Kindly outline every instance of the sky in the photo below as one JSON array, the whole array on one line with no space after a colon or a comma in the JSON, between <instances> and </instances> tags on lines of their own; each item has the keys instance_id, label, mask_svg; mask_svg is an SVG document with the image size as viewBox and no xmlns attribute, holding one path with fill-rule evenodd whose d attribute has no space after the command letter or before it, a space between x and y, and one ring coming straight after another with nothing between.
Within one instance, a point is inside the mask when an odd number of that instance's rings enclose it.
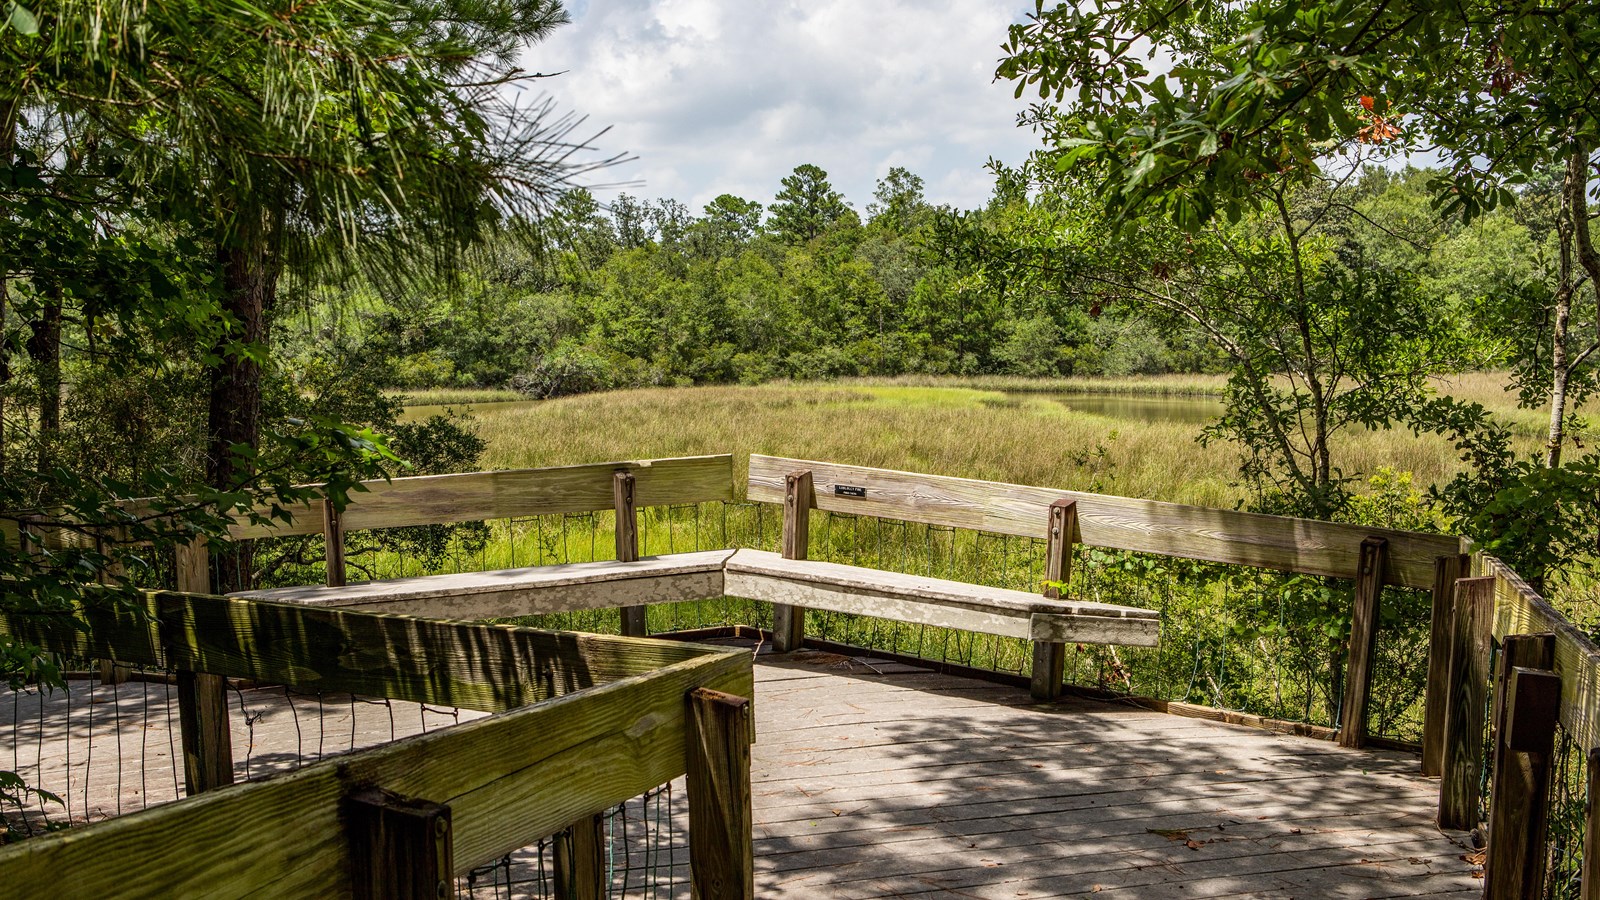
<instances>
[{"instance_id":1,"label":"sky","mask_svg":"<svg viewBox=\"0 0 1600 900\"><path fill-rule=\"evenodd\" d=\"M535 82L562 110L587 116L590 129L611 128L596 144L607 155L623 152L638 159L589 177L593 183L632 182L619 189L642 199L675 198L695 212L722 192L769 204L783 177L803 162L821 166L856 210L864 215L876 182L893 166L903 166L925 179L928 200L968 208L982 204L993 183L983 166L990 156L1016 164L1038 145L1038 136L1014 123L1027 101L1014 99L1012 85L992 81L1007 26L1033 8L1024 0L568 0L571 22L523 54L522 66L529 71L564 74ZM597 189L602 204L615 197L618 189Z\"/></svg>"}]
</instances>

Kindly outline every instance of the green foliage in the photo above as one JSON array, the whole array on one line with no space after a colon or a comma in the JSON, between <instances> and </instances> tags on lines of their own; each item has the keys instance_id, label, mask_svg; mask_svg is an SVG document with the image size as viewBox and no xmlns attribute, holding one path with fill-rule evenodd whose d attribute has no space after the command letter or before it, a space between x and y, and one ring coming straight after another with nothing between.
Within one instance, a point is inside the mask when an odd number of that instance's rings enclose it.
<instances>
[{"instance_id":1,"label":"green foliage","mask_svg":"<svg viewBox=\"0 0 1600 900\"><path fill-rule=\"evenodd\" d=\"M1523 182L1539 164L1564 155L1574 136L1593 146L1600 120L1591 61L1600 45L1587 4L1554 7L1473 3L1442 5L1420 0L1375 6L1355 0L1286 4L1263 0L1239 4L1204 2L1165 6L1120 1L1038 5L1034 14L1011 28L998 75L1017 82L1017 95L1035 90L1041 101L1030 118L1043 129L1062 169L1085 166L1097 173L1097 194L1119 218L1155 210L1189 231L1221 212L1232 222L1261 202L1254 183L1269 177L1311 178L1323 169L1332 143L1359 138L1375 145L1438 148L1451 163L1436 180L1434 192L1443 212L1476 216L1512 199L1508 186ZM1171 59L1170 69L1155 72L1147 63L1151 58Z\"/></svg>"},{"instance_id":2,"label":"green foliage","mask_svg":"<svg viewBox=\"0 0 1600 900\"><path fill-rule=\"evenodd\" d=\"M1370 426L1391 422L1451 433L1474 470L1438 492L1463 525L1539 579L1563 559L1580 570L1593 553L1592 498L1600 487L1588 456L1569 464L1562 454L1583 435L1568 411L1596 390L1600 324L1589 310L1600 275L1600 255L1590 235L1596 146L1600 146L1600 93L1593 63L1600 49L1593 4L1565 5L1405 2L1374 5L1351 0L1207 2L1157 6L1128 0L1073 0L1036 11L1011 28L998 74L1041 99L1025 118L1045 135L1047 168L1085 188L1115 227L1143 229L1157 218L1196 238L1238 227L1297 193L1344 180L1357 157L1427 149L1445 162L1423 185L1409 172L1373 187L1365 203L1342 203L1361 218L1345 230L1362 245L1371 270L1420 273L1420 294L1387 321L1403 326L1409 315L1442 309L1480 336L1456 356L1464 363L1508 365L1524 406L1548 408L1548 444L1541 460L1513 461L1497 426L1470 409L1449 410L1410 389L1352 398L1349 421ZM1263 389L1263 379L1236 368L1231 432L1258 447L1280 442L1271 415L1236 417L1233 411L1274 408L1320 417L1324 408L1309 369L1303 372L1315 408ZM1317 472L1298 489L1316 511L1339 506L1332 473ZM1267 465L1252 457L1246 475L1293 470L1282 450ZM1326 278L1334 299L1355 297L1347 278ZM1320 315L1300 318L1314 336L1331 325ZM1398 367L1405 384L1411 364L1397 358L1371 368ZM1415 198L1426 193L1434 215L1418 217ZM1384 353L1414 358L1414 351L1385 341Z\"/></svg>"},{"instance_id":3,"label":"green foliage","mask_svg":"<svg viewBox=\"0 0 1600 900\"><path fill-rule=\"evenodd\" d=\"M802 164L782 180L782 186L769 210L769 227L787 243L802 243L816 238L837 225L859 224L859 219L841 194L832 187L824 170L812 164Z\"/></svg>"}]
</instances>

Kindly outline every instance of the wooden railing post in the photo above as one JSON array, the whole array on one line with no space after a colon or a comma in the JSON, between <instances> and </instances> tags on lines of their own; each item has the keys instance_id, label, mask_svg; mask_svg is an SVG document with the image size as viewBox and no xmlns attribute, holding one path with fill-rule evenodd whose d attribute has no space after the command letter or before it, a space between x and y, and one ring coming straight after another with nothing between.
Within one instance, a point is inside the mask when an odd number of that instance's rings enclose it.
<instances>
[{"instance_id":1,"label":"wooden railing post","mask_svg":"<svg viewBox=\"0 0 1600 900\"><path fill-rule=\"evenodd\" d=\"M787 559L806 559L809 551L809 514L814 501L813 474L808 470L789 473L786 477L781 555ZM775 651L788 652L800 649L804 640L805 608L786 604L773 604L773 629Z\"/></svg>"},{"instance_id":2,"label":"wooden railing post","mask_svg":"<svg viewBox=\"0 0 1600 900\"><path fill-rule=\"evenodd\" d=\"M223 676L180 669L174 674L178 688L181 741L183 749L186 795L198 794L233 782L231 736L227 715L226 680ZM211 593L209 551L203 538L196 539L177 548L177 587L179 591L191 593ZM163 629L171 628L181 616L181 603L167 603L161 609Z\"/></svg>"},{"instance_id":3,"label":"wooden railing post","mask_svg":"<svg viewBox=\"0 0 1600 900\"><path fill-rule=\"evenodd\" d=\"M1339 745L1350 748L1360 748L1365 745L1373 659L1376 649L1380 601L1387 563L1388 540L1380 537L1368 537L1361 542L1356 578L1344 691L1338 738Z\"/></svg>"},{"instance_id":4,"label":"wooden railing post","mask_svg":"<svg viewBox=\"0 0 1600 900\"><path fill-rule=\"evenodd\" d=\"M436 803L405 798L376 788L358 791L346 798L346 819L351 850L353 896L362 900L432 900L451 896L454 873L452 821L450 807Z\"/></svg>"},{"instance_id":5,"label":"wooden railing post","mask_svg":"<svg viewBox=\"0 0 1600 900\"><path fill-rule=\"evenodd\" d=\"M1077 513L1075 501L1062 499L1051 503L1048 512L1048 524L1044 597L1052 599L1059 598L1062 592L1056 583L1064 584L1071 579L1071 562L1077 529ZM1049 701L1060 698L1064 678L1065 646L1063 642L1033 641L1031 693L1036 700Z\"/></svg>"},{"instance_id":6,"label":"wooden railing post","mask_svg":"<svg viewBox=\"0 0 1600 900\"><path fill-rule=\"evenodd\" d=\"M1490 830L1485 867L1485 900L1533 900L1544 896L1543 885L1547 864L1548 780L1560 699L1560 678L1549 670L1517 666L1506 668L1504 700L1495 746L1498 759L1491 788Z\"/></svg>"},{"instance_id":7,"label":"wooden railing post","mask_svg":"<svg viewBox=\"0 0 1600 900\"><path fill-rule=\"evenodd\" d=\"M1581 900L1600 900L1600 748L1591 748L1586 755L1586 802L1584 814L1583 852L1581 878Z\"/></svg>"},{"instance_id":8,"label":"wooden railing post","mask_svg":"<svg viewBox=\"0 0 1600 900\"><path fill-rule=\"evenodd\" d=\"M1455 581L1468 575L1469 559L1464 554L1436 557L1434 579L1424 709L1424 722L1421 759L1421 771L1424 776L1438 776L1443 769L1445 721L1449 695L1449 675L1451 636L1451 614Z\"/></svg>"},{"instance_id":9,"label":"wooden railing post","mask_svg":"<svg viewBox=\"0 0 1600 900\"><path fill-rule=\"evenodd\" d=\"M753 835L750 766L754 730L750 699L700 687L689 694L691 728L686 772L689 803L691 878L693 896L698 900L754 900L753 884Z\"/></svg>"},{"instance_id":10,"label":"wooden railing post","mask_svg":"<svg viewBox=\"0 0 1600 900\"><path fill-rule=\"evenodd\" d=\"M1492 784L1498 779L1503 757L1503 746L1507 723L1505 716L1508 701L1512 671L1518 667L1539 670L1550 670L1554 667L1556 638L1554 633L1505 635L1496 658L1496 669L1489 715L1491 756L1488 769Z\"/></svg>"},{"instance_id":11,"label":"wooden railing post","mask_svg":"<svg viewBox=\"0 0 1600 900\"><path fill-rule=\"evenodd\" d=\"M98 661L100 683L108 685L118 685L127 682L132 672L131 667L117 664L113 658L106 658ZM96 550L101 554L109 557L118 538L126 538L121 529L115 529L110 536L104 533L97 533L95 537ZM113 583L120 582L125 576L125 568L119 559L113 557L100 573L101 582Z\"/></svg>"},{"instance_id":12,"label":"wooden railing post","mask_svg":"<svg viewBox=\"0 0 1600 900\"><path fill-rule=\"evenodd\" d=\"M580 820L555 837L553 852L556 895L561 900L604 900L608 893L608 873L606 865L606 844L603 815L594 815Z\"/></svg>"},{"instance_id":13,"label":"wooden railing post","mask_svg":"<svg viewBox=\"0 0 1600 900\"><path fill-rule=\"evenodd\" d=\"M326 583L328 587L341 587L347 584L345 541L341 514L330 499L323 499L323 530L325 539Z\"/></svg>"},{"instance_id":14,"label":"wooden railing post","mask_svg":"<svg viewBox=\"0 0 1600 900\"><path fill-rule=\"evenodd\" d=\"M1495 580L1492 576L1459 579L1454 590L1448 697L1443 753L1438 824L1443 829L1470 830L1478 825L1485 706L1488 698L1489 673Z\"/></svg>"},{"instance_id":15,"label":"wooden railing post","mask_svg":"<svg viewBox=\"0 0 1600 900\"><path fill-rule=\"evenodd\" d=\"M635 562L639 557L637 511L635 497L636 479L632 471L620 470L613 475L613 505L615 516L615 548L617 561ZM648 635L647 607L643 605L621 607L621 628L623 636L642 637Z\"/></svg>"}]
</instances>

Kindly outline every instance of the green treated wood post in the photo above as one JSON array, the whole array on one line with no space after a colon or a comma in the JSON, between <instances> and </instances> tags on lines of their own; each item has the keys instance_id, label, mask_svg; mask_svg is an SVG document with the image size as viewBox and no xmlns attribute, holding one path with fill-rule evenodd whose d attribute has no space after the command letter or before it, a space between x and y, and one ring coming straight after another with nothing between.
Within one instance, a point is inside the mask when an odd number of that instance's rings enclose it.
<instances>
[{"instance_id":1,"label":"green treated wood post","mask_svg":"<svg viewBox=\"0 0 1600 900\"><path fill-rule=\"evenodd\" d=\"M1338 742L1341 746L1358 749L1365 746L1373 660L1376 649L1381 594L1387 565L1388 541L1380 537L1368 537L1361 542L1353 608Z\"/></svg>"},{"instance_id":2,"label":"green treated wood post","mask_svg":"<svg viewBox=\"0 0 1600 900\"><path fill-rule=\"evenodd\" d=\"M1421 760L1421 773L1426 776L1439 776L1443 769L1446 712L1449 700L1449 678L1451 635L1451 616L1455 582L1468 574L1469 558L1460 554L1436 558L1432 602Z\"/></svg>"},{"instance_id":3,"label":"green treated wood post","mask_svg":"<svg viewBox=\"0 0 1600 900\"><path fill-rule=\"evenodd\" d=\"M127 682L132 672L131 666L118 665L112 657L98 660L100 683L108 685L119 685ZM100 577L103 582L112 583L120 582L125 576L125 570L120 561L114 561L100 572ZM113 538L98 532L95 537L96 550L102 554L109 554L112 548ZM113 533L115 537L123 537L122 529L118 529Z\"/></svg>"},{"instance_id":4,"label":"green treated wood post","mask_svg":"<svg viewBox=\"0 0 1600 900\"><path fill-rule=\"evenodd\" d=\"M452 818L450 808L441 804L405 798L381 789L369 788L353 793L345 799L346 824L351 850L352 895L360 900L436 900L452 896L454 871Z\"/></svg>"},{"instance_id":5,"label":"green treated wood post","mask_svg":"<svg viewBox=\"0 0 1600 900\"><path fill-rule=\"evenodd\" d=\"M1051 600L1061 597L1061 589L1052 583L1066 584L1071 579L1071 560L1077 532L1077 513L1075 501L1062 499L1051 503L1048 512L1046 568L1043 595ZM1057 641L1034 641L1032 647L1032 670L1030 688L1033 698L1044 702L1059 699L1063 688L1066 643Z\"/></svg>"},{"instance_id":6,"label":"green treated wood post","mask_svg":"<svg viewBox=\"0 0 1600 900\"><path fill-rule=\"evenodd\" d=\"M814 502L814 489L812 473L808 470L790 473L786 476L781 554L785 559L807 559L809 550L809 514ZM778 652L789 652L800 649L804 640L805 608L786 604L773 604L774 649Z\"/></svg>"},{"instance_id":7,"label":"green treated wood post","mask_svg":"<svg viewBox=\"0 0 1600 900\"><path fill-rule=\"evenodd\" d=\"M606 841L603 815L594 815L580 820L555 837L553 853L556 894L560 900L604 900L608 893L608 873L606 863Z\"/></svg>"},{"instance_id":8,"label":"green treated wood post","mask_svg":"<svg viewBox=\"0 0 1600 900\"><path fill-rule=\"evenodd\" d=\"M1560 699L1560 679L1553 671L1509 666L1496 750L1499 757L1491 789L1490 831L1485 866L1484 900L1536 900L1543 897L1548 855L1546 848L1548 832L1548 787L1552 752Z\"/></svg>"},{"instance_id":9,"label":"green treated wood post","mask_svg":"<svg viewBox=\"0 0 1600 900\"><path fill-rule=\"evenodd\" d=\"M184 759L186 794L193 795L233 783L231 736L227 712L226 680L223 676L181 669L174 673L178 688L181 740ZM177 586L179 591L190 593L211 593L209 550L202 538L177 548ZM175 625L183 618L181 598L165 598L162 603L162 640L167 646L179 642L184 638L176 632Z\"/></svg>"},{"instance_id":10,"label":"green treated wood post","mask_svg":"<svg viewBox=\"0 0 1600 900\"><path fill-rule=\"evenodd\" d=\"M322 503L325 541L326 585L330 587L341 587L347 585L347 579L344 530L342 524L342 515L330 500L325 499Z\"/></svg>"},{"instance_id":11,"label":"green treated wood post","mask_svg":"<svg viewBox=\"0 0 1600 900\"><path fill-rule=\"evenodd\" d=\"M1492 576L1458 579L1454 593L1450 672L1438 824L1442 829L1469 830L1478 826L1485 709L1488 699L1490 659L1495 580Z\"/></svg>"},{"instance_id":12,"label":"green treated wood post","mask_svg":"<svg viewBox=\"0 0 1600 900\"><path fill-rule=\"evenodd\" d=\"M1555 662L1556 637L1553 632L1531 635L1521 634L1504 636L1497 658L1489 716L1491 757L1489 762L1490 784L1498 783L1504 756L1503 747L1508 722L1505 718L1513 670L1519 667L1540 670L1553 670Z\"/></svg>"},{"instance_id":13,"label":"green treated wood post","mask_svg":"<svg viewBox=\"0 0 1600 900\"><path fill-rule=\"evenodd\" d=\"M690 827L691 887L695 900L754 900L753 875L753 827L750 767L754 728L750 699L700 687L689 694L690 726L687 773Z\"/></svg>"}]
</instances>

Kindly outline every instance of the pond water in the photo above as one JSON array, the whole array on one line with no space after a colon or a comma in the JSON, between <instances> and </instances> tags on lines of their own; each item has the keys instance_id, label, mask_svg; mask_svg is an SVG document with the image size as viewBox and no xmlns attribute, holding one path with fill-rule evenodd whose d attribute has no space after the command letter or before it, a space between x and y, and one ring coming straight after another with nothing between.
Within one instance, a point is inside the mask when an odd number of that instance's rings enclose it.
<instances>
[{"instance_id":1,"label":"pond water","mask_svg":"<svg viewBox=\"0 0 1600 900\"><path fill-rule=\"evenodd\" d=\"M1207 424L1222 414L1223 404L1219 398L1186 396L1176 397L1092 394L1073 394L1069 395L1047 395L1053 400L1072 410L1127 421L1150 423Z\"/></svg>"},{"instance_id":2,"label":"pond water","mask_svg":"<svg viewBox=\"0 0 1600 900\"><path fill-rule=\"evenodd\" d=\"M1173 397L1108 394L1049 394L1019 392L1006 394L1007 401L1020 402L1044 399L1058 403L1072 410L1124 421L1146 423L1170 423L1202 425L1210 422L1222 412L1222 402L1219 398L1186 396ZM535 406L542 401L532 400L519 400L466 404L411 406L404 409L400 417L401 422L416 422L452 409L470 412L481 419Z\"/></svg>"}]
</instances>

